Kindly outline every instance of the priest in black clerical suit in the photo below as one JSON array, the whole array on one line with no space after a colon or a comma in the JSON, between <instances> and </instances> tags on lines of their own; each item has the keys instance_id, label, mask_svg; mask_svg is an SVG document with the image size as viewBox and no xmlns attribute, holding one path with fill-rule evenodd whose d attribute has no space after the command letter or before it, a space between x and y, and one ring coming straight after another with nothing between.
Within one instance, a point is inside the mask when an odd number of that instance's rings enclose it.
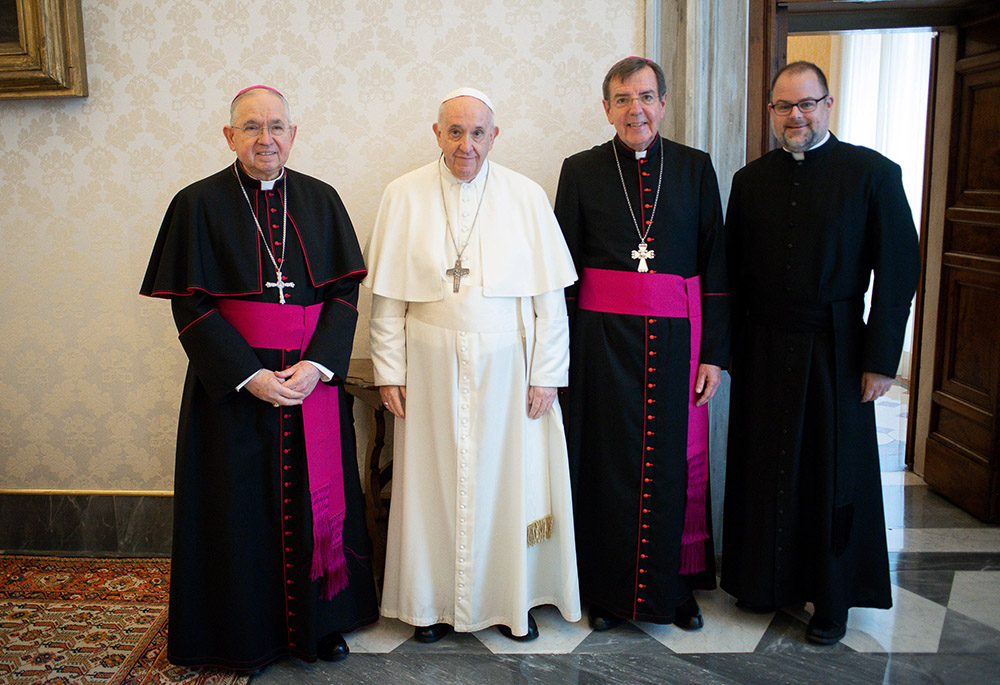
<instances>
[{"instance_id":1,"label":"priest in black clerical suit","mask_svg":"<svg viewBox=\"0 0 1000 685\"><path fill-rule=\"evenodd\" d=\"M239 93L233 102L225 137L238 158L231 166L180 191L166 212L141 289L142 295L170 298L180 341L190 361L181 405L176 456L168 656L173 664L253 671L285 655L306 661L342 659L349 652L342 634L378 620L378 615L356 458L351 402L344 389L356 323L358 284L366 273L351 221L336 191L325 183L284 167L296 134L284 97L267 86L254 86Z\"/></svg>"},{"instance_id":2,"label":"priest in black clerical suit","mask_svg":"<svg viewBox=\"0 0 1000 685\"><path fill-rule=\"evenodd\" d=\"M783 147L749 164L734 176L726 223L734 303L734 345L721 585L748 611L768 611L798 602L812 602L815 610L805 633L809 642L834 645L845 634L849 607L889 608L891 600L873 401L889 389L899 363L905 326L920 270L916 232L902 186L900 167L876 152L840 141L828 131L831 99L823 73L813 64L798 61L782 69L772 86L770 111L773 131ZM864 321L864 295L874 274L870 313Z\"/></svg>"},{"instance_id":3,"label":"priest in black clerical suit","mask_svg":"<svg viewBox=\"0 0 1000 685\"><path fill-rule=\"evenodd\" d=\"M662 138L657 131L665 110L666 87L661 67L649 60L632 56L612 66L603 84L604 109L617 134L613 140L564 160L554 209L581 280L565 290L570 318L571 356L565 423L574 481L574 507L581 595L590 605L590 623L595 630L611 629L623 619L674 625L689 630L701 628L704 622L692 590L716 587L708 498L707 402L715 393L729 356L729 306L721 205L715 172L708 154Z\"/></svg>"}]
</instances>

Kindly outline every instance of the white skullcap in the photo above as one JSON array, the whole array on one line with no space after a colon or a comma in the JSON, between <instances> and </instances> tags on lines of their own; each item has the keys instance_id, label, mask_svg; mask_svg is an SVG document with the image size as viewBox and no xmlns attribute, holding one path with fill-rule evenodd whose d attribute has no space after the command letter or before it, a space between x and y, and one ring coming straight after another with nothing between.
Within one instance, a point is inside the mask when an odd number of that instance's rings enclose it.
<instances>
[{"instance_id":1,"label":"white skullcap","mask_svg":"<svg viewBox=\"0 0 1000 685\"><path fill-rule=\"evenodd\" d=\"M489 109L495 113L494 107L488 96L481 91L470 87L462 87L448 93L442 100L442 104L447 101L458 97L467 96L477 99L484 103Z\"/></svg>"}]
</instances>

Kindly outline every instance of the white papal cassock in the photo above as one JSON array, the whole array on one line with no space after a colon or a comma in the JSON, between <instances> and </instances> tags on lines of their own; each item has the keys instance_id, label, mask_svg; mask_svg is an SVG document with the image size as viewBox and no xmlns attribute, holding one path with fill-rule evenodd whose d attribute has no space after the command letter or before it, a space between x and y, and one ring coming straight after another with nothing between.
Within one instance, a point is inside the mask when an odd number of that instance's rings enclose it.
<instances>
[{"instance_id":1,"label":"white papal cassock","mask_svg":"<svg viewBox=\"0 0 1000 685\"><path fill-rule=\"evenodd\" d=\"M440 160L396 179L386 187L365 256L369 272L364 284L374 292L370 331L376 385L406 386L405 420L395 420L393 480L381 614L419 626L449 622L457 631L473 631L497 624L508 625L516 636L526 634L528 609L541 604L554 604L568 621L580 620L580 608L566 446L558 401L538 421L527 418L528 386L563 387L568 382L568 328L563 288L577 279L572 262L543 189L524 176L488 161L470 183L455 179ZM456 294L447 274L467 237L462 266L469 269ZM551 520L551 536L529 546L528 531L545 531ZM447 234L442 187L454 239Z\"/></svg>"}]
</instances>

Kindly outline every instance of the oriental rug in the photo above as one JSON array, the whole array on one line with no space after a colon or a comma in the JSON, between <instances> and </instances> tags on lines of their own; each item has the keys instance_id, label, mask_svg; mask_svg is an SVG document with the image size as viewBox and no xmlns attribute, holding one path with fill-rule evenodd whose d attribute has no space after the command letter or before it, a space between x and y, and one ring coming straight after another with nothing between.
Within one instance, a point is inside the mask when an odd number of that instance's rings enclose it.
<instances>
[{"instance_id":1,"label":"oriental rug","mask_svg":"<svg viewBox=\"0 0 1000 685\"><path fill-rule=\"evenodd\" d=\"M13 685L43 683L59 684L148 685L160 684L233 685L250 682L248 676L222 671L176 667L166 661L166 635L170 561L159 559L119 559L0 555L0 682Z\"/></svg>"}]
</instances>

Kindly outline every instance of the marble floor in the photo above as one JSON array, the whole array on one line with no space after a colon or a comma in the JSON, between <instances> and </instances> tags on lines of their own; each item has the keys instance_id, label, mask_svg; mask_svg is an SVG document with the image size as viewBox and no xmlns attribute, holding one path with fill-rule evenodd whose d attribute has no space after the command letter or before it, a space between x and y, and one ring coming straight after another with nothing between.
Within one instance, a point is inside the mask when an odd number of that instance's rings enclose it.
<instances>
[{"instance_id":1,"label":"marble floor","mask_svg":"<svg viewBox=\"0 0 1000 685\"><path fill-rule=\"evenodd\" d=\"M904 470L903 456L906 422L906 391L898 385L876 405L894 607L890 610L851 609L846 637L837 646L819 647L804 642L804 628L811 612L809 604L763 615L750 615L736 608L734 600L721 590L697 594L705 617L705 629L691 634L673 627L628 622L606 633L592 633L585 620L567 624L551 606L534 609L541 637L525 645L505 639L494 628L471 634L453 634L430 646L412 641L412 627L385 618L372 627L347 637L352 655L342 663L309 665L290 660L274 663L253 679L253 685L308 683L832 683L1000 683L1000 526L983 524L929 490L920 478Z\"/></svg>"}]
</instances>

